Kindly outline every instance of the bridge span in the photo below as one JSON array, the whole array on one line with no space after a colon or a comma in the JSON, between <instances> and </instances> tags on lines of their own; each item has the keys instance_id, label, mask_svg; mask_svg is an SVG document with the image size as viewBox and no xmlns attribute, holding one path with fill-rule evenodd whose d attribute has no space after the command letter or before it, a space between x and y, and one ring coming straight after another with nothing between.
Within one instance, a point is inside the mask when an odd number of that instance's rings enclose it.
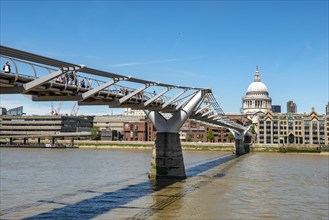
<instances>
[{"instance_id":1,"label":"bridge span","mask_svg":"<svg viewBox=\"0 0 329 220\"><path fill-rule=\"evenodd\" d=\"M157 130L156 139L151 162L150 177L155 179L164 178L186 178L185 169L179 135L179 131L185 121L189 118L218 127L228 127L235 137L236 152L237 156L250 152L245 138L249 133L249 128L229 120L221 108L214 96L211 89L182 86L150 81L91 68L84 65L62 61L0 45L0 51L1 65L8 61L11 67L10 72L0 71L0 94L21 94L27 96L33 101L77 101L79 105L106 105L112 108L128 108L144 110L147 116Z\"/></svg>"}]
</instances>

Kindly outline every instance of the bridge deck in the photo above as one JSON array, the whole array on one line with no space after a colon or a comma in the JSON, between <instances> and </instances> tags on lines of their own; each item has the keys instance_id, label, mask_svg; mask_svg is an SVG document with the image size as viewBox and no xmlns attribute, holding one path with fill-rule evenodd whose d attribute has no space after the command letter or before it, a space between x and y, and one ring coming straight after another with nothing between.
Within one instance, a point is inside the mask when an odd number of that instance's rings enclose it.
<instances>
[{"instance_id":1,"label":"bridge deck","mask_svg":"<svg viewBox=\"0 0 329 220\"><path fill-rule=\"evenodd\" d=\"M234 130L240 133L246 129L244 126L229 120L225 115L220 106L214 97L210 89L189 87L166 84L121 75L91 68L81 65L74 64L11 48L0 45L0 57L11 62L13 69L12 73L8 73L0 72L0 94L21 94L28 95L34 101L77 101L79 105L107 105L112 108L127 108L156 111L161 112L175 112L185 107L197 93L201 91L203 97L200 103L194 110L190 117L207 123L211 123L214 126L224 126ZM129 83L142 86L139 88L129 88L118 83ZM26 65L32 72L25 72L26 68L21 71L21 65ZM161 90L160 93L150 92L151 87ZM87 89L81 84L84 80L88 81ZM60 77L66 81L60 83L55 80ZM44 70L50 74L42 75L40 69ZM103 77L107 80L102 80L92 77ZM171 97L164 95L167 93L173 93ZM92 88L92 84L97 86Z\"/></svg>"}]
</instances>

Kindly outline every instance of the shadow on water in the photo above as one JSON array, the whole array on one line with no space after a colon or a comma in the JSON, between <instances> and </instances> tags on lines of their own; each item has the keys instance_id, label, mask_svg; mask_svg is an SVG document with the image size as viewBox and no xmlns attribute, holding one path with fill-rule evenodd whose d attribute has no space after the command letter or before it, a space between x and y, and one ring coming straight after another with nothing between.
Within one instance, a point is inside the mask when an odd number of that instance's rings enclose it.
<instances>
[{"instance_id":1,"label":"shadow on water","mask_svg":"<svg viewBox=\"0 0 329 220\"><path fill-rule=\"evenodd\" d=\"M136 184L130 185L124 188L111 192L107 192L81 201L73 204L67 204L63 207L54 209L48 212L41 213L34 216L28 217L23 219L31 220L36 219L90 219L106 213L113 209L118 208L130 202L143 197L151 194L156 191L160 190L180 180L171 179L169 180L157 180L157 182L153 182L149 180ZM187 178L193 177L207 170L208 170L235 158L235 155L229 155L207 162L197 165L186 170ZM51 201L43 201L48 203Z\"/></svg>"}]
</instances>

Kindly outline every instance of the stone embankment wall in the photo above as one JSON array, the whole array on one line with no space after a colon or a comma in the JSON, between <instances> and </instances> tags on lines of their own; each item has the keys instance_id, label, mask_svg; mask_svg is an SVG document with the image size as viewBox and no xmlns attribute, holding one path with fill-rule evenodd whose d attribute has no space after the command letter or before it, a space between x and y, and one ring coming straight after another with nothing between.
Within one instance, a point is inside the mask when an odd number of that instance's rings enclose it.
<instances>
[{"instance_id":1,"label":"stone embankment wall","mask_svg":"<svg viewBox=\"0 0 329 220\"><path fill-rule=\"evenodd\" d=\"M104 148L113 149L119 148L130 149L150 149L154 146L154 142L131 141L93 141L75 140L74 145L79 147L80 148L93 148L106 149ZM211 150L222 151L233 151L235 147L234 148L234 143L224 144L226 143L213 143L185 142L181 142L182 148L184 150L206 150L213 151ZM58 143L62 143L65 144L66 142L64 141L58 141ZM67 144L69 144L68 140Z\"/></svg>"},{"instance_id":2,"label":"stone embankment wall","mask_svg":"<svg viewBox=\"0 0 329 220\"><path fill-rule=\"evenodd\" d=\"M290 153L288 152L312 153L329 152L329 146L313 145L301 145L293 144L295 145L261 144L251 144L251 152L271 152ZM128 141L95 141L75 140L74 145L80 148L118 149L150 149L154 146L154 142ZM181 144L183 150L218 151L222 151L233 152L235 149L234 143L221 143L199 142L182 142ZM60 143L63 142L64 143L66 141L59 141Z\"/></svg>"},{"instance_id":3,"label":"stone embankment wall","mask_svg":"<svg viewBox=\"0 0 329 220\"><path fill-rule=\"evenodd\" d=\"M299 145L295 144L291 145L273 144L252 144L250 148L251 152L269 152L288 153L292 152L301 153L324 153L329 154L329 146L323 145L307 145L303 144ZM113 149L147 149L151 150L154 145L154 142L130 141L104 141L82 140L74 140L74 146L81 148ZM184 150L207 151L220 151L233 152L235 151L235 147L234 143L222 143L200 142L181 142L182 148ZM71 146L71 140L56 140L56 144L60 145ZM18 142L20 141L15 141L15 147L22 146L23 143ZM4 144L0 143L0 147L11 147L3 141ZM29 141L29 145L34 145L38 142L34 141ZM49 140L44 140L42 144L50 144Z\"/></svg>"}]
</instances>

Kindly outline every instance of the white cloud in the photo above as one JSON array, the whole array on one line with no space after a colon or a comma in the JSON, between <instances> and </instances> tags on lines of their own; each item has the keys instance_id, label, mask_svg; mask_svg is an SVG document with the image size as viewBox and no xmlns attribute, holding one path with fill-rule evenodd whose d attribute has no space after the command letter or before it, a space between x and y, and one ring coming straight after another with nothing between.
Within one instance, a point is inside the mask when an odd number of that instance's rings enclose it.
<instances>
[{"instance_id":1,"label":"white cloud","mask_svg":"<svg viewBox=\"0 0 329 220\"><path fill-rule=\"evenodd\" d=\"M112 67L117 67L130 66L143 65L148 64L161 63L174 62L180 60L178 59L165 59L163 60L155 60L151 61L137 62L123 63L119 64L115 64L109 65Z\"/></svg>"},{"instance_id":2,"label":"white cloud","mask_svg":"<svg viewBox=\"0 0 329 220\"><path fill-rule=\"evenodd\" d=\"M32 101L21 95L0 95L0 106L6 108L7 110L21 106L23 106L23 112L27 115L50 115L52 108L51 102L36 102ZM122 109L112 109L107 106L79 106L78 115L103 115L120 114L124 113ZM60 111L61 114L71 114L72 109L75 102L69 101L71 102L64 102ZM53 108L57 110L61 102L53 102Z\"/></svg>"}]
</instances>

